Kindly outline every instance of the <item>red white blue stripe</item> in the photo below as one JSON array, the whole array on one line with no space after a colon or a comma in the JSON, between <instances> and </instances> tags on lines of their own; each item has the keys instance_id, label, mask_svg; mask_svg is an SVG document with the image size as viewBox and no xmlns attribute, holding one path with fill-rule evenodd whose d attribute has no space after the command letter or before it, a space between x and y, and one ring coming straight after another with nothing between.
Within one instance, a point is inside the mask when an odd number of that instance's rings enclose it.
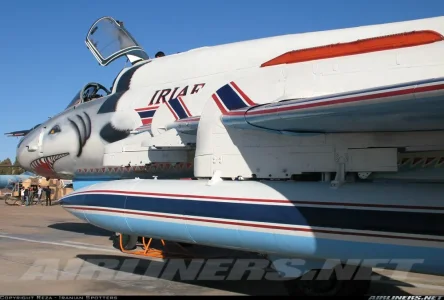
<instances>
[{"instance_id":1,"label":"red white blue stripe","mask_svg":"<svg viewBox=\"0 0 444 300\"><path fill-rule=\"evenodd\" d=\"M429 271L444 272L442 257L444 253L443 205L441 200L443 185L391 185L390 193L382 186L374 185L367 191L368 185L358 185L361 196L356 198L349 188L332 192L328 184L310 183L292 184L276 183L264 185L257 182L224 182L208 188L206 182L173 180L121 180L88 187L82 191L76 191L62 199L62 206L76 216L92 224L112 231L220 247L229 247L263 253L272 253L281 255L345 259L352 257L367 258L401 259L424 258L426 262L416 266ZM257 189L256 196L250 192Z\"/></svg>"},{"instance_id":2,"label":"red white blue stripe","mask_svg":"<svg viewBox=\"0 0 444 300\"><path fill-rule=\"evenodd\" d=\"M440 247L444 247L444 238L443 219L444 207L432 201L428 204L420 205L398 204L338 202L326 201L312 201L263 198L252 198L151 192L116 190L91 190L72 193L63 199L63 206L71 210L80 210L86 212L101 212L160 218L166 221L173 219L177 220L230 225L254 228L258 230L275 230L318 233L379 238L388 238L437 243L443 243Z\"/></svg>"},{"instance_id":3,"label":"red white blue stripe","mask_svg":"<svg viewBox=\"0 0 444 300\"><path fill-rule=\"evenodd\" d=\"M252 105L253 101L238 88L234 88L232 83L223 87L212 96L222 113L222 121L226 126L230 126L277 130L300 132L336 132L359 131L400 131L423 130L444 130L444 124L441 120L444 115L444 78L437 78L351 92L304 99L285 100L280 102L261 105ZM356 124L351 117L359 113L360 123ZM393 122L386 123L389 117ZM414 119L415 123L408 121Z\"/></svg>"},{"instance_id":4,"label":"red white blue stripe","mask_svg":"<svg viewBox=\"0 0 444 300\"><path fill-rule=\"evenodd\" d=\"M252 101L234 82L230 82L222 87L213 94L212 97L216 104L224 115L239 114L244 114L246 108L258 105Z\"/></svg>"},{"instance_id":5,"label":"red white blue stripe","mask_svg":"<svg viewBox=\"0 0 444 300\"><path fill-rule=\"evenodd\" d=\"M147 125L152 123L152 120L155 113L159 107L159 105L154 105L152 106L147 107L143 108L140 108L136 109L136 111L139 115L141 119L143 125Z\"/></svg>"},{"instance_id":6,"label":"red white blue stripe","mask_svg":"<svg viewBox=\"0 0 444 300\"><path fill-rule=\"evenodd\" d=\"M176 121L166 126L167 129L175 129L180 132L186 133L190 133L194 134L197 130L198 125L200 120L200 116L193 116L185 103L181 97L177 97L165 103L168 108L174 117Z\"/></svg>"},{"instance_id":7,"label":"red white blue stripe","mask_svg":"<svg viewBox=\"0 0 444 300\"><path fill-rule=\"evenodd\" d=\"M177 121L178 120L179 120L188 118L192 116L189 110L181 97L176 98L172 99L171 100L165 103L168 108L171 112Z\"/></svg>"}]
</instances>

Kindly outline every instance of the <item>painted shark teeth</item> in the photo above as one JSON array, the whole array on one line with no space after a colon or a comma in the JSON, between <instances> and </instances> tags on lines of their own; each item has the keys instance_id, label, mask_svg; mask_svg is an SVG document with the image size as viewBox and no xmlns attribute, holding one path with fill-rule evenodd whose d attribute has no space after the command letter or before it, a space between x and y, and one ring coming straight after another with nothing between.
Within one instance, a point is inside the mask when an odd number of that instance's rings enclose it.
<instances>
[{"instance_id":1,"label":"painted shark teeth","mask_svg":"<svg viewBox=\"0 0 444 300\"><path fill-rule=\"evenodd\" d=\"M35 170L39 168L44 168L53 171L53 166L56 161L60 159L69 155L69 153L61 153L63 154L49 155L51 156L42 157L31 162L31 165L30 163L31 168Z\"/></svg>"}]
</instances>

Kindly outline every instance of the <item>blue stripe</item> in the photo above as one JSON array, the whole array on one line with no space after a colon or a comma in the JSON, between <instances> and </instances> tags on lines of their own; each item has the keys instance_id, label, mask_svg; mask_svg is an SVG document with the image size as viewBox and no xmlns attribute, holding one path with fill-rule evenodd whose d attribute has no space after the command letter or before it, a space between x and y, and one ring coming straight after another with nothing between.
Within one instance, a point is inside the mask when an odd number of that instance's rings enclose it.
<instances>
[{"instance_id":1,"label":"blue stripe","mask_svg":"<svg viewBox=\"0 0 444 300\"><path fill-rule=\"evenodd\" d=\"M146 118L153 117L156 111L157 110L150 110L148 111L144 111L138 112L139 116L142 118Z\"/></svg>"},{"instance_id":2,"label":"blue stripe","mask_svg":"<svg viewBox=\"0 0 444 300\"><path fill-rule=\"evenodd\" d=\"M227 84L219 89L216 93L219 97L228 110L234 110L246 107L248 106L239 96L233 89L230 85Z\"/></svg>"},{"instance_id":3,"label":"blue stripe","mask_svg":"<svg viewBox=\"0 0 444 300\"><path fill-rule=\"evenodd\" d=\"M135 210L149 212L167 213L171 214L248 221L319 227L325 227L386 232L394 232L415 234L444 235L444 219L442 214L371 210L348 209L268 205L204 201L194 201L152 197L141 197L105 194L86 194L82 195L74 195L63 200L63 205L83 205Z\"/></svg>"},{"instance_id":4,"label":"blue stripe","mask_svg":"<svg viewBox=\"0 0 444 300\"><path fill-rule=\"evenodd\" d=\"M175 113L176 113L179 118L179 119L183 119L189 117L189 116L184 109L179 101L178 97L173 99L168 102Z\"/></svg>"}]
</instances>

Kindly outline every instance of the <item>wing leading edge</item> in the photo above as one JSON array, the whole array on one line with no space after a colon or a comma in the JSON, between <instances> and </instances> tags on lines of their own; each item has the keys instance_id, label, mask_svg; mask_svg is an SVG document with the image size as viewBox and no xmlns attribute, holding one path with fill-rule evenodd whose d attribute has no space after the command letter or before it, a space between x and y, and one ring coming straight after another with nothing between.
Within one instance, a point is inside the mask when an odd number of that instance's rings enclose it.
<instances>
[{"instance_id":1,"label":"wing leading edge","mask_svg":"<svg viewBox=\"0 0 444 300\"><path fill-rule=\"evenodd\" d=\"M39 124L30 129L26 130L12 131L14 132L5 133L6 136L11 137L21 137L25 136L30 132L40 126L42 124Z\"/></svg>"},{"instance_id":2,"label":"wing leading edge","mask_svg":"<svg viewBox=\"0 0 444 300\"><path fill-rule=\"evenodd\" d=\"M19 131L15 131L7 133L5 133L6 136L11 137L21 137L26 135L32 130L21 130Z\"/></svg>"},{"instance_id":3,"label":"wing leading edge","mask_svg":"<svg viewBox=\"0 0 444 300\"><path fill-rule=\"evenodd\" d=\"M212 97L222 113L221 119L224 125L244 129L255 129L309 133L327 133L405 131L444 130L444 78L437 78L363 90L312 98L284 100L276 103L262 104L258 105L252 100L233 82L229 83L218 90Z\"/></svg>"}]
</instances>

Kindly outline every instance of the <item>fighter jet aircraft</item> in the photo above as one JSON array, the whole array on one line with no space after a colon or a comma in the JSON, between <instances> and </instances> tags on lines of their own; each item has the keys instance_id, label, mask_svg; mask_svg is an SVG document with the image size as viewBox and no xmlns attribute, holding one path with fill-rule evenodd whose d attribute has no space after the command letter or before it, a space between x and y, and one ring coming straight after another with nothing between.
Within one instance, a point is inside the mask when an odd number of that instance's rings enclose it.
<instances>
[{"instance_id":1,"label":"fighter jet aircraft","mask_svg":"<svg viewBox=\"0 0 444 300\"><path fill-rule=\"evenodd\" d=\"M33 177L36 175L30 172L25 172L19 175L0 175L0 189L8 188L12 189L13 188L15 184L23 181L31 177Z\"/></svg>"},{"instance_id":2,"label":"fighter jet aircraft","mask_svg":"<svg viewBox=\"0 0 444 300\"><path fill-rule=\"evenodd\" d=\"M20 163L30 169L62 174L71 166L83 164L86 173L88 162L98 167L142 167L168 164L168 171L191 163L195 181L132 179L105 182L80 189L64 198L62 205L74 215L94 225L132 236L148 236L176 241L259 252L268 258L284 277L297 277L313 270L324 269L329 258L338 259L340 264L350 264L350 259L358 258L361 265L371 268L376 259L384 267L393 267L394 259L421 259L423 262L403 267L412 271L444 275L443 195L444 191L444 67L444 17L274 37L197 49L151 60L123 27L112 18L104 17L95 22L87 35L86 43L102 66L125 54L134 65L118 74L112 89L102 97L81 96L67 110L27 134L17 151ZM329 291L320 291L315 282L296 282L290 289L299 293L344 294L356 292L360 283L331 279ZM126 47L130 38L134 45L122 49L120 38L114 39L115 50L100 48L111 43L95 39L100 28L112 29L114 37L124 34ZM292 273L281 258L305 258L305 264Z\"/></svg>"}]
</instances>

